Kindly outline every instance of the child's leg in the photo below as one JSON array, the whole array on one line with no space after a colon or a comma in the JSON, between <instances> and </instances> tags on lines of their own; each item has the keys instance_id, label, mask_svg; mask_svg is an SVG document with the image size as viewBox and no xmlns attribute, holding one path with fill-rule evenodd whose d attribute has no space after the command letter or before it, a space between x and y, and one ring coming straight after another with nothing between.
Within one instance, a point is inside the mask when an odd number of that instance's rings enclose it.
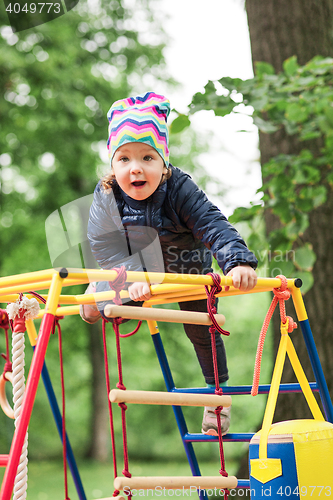
<instances>
[{"instance_id":1,"label":"child's leg","mask_svg":"<svg viewBox=\"0 0 333 500\"><path fill-rule=\"evenodd\" d=\"M193 344L207 385L215 387L214 369L213 364L211 341L211 336L208 326L200 325L194 325L184 324L184 328L187 335ZM217 361L219 377L219 383L225 386L228 379L228 373L225 349L221 335L216 332L215 337L216 341ZM209 435L218 436L218 431L217 420L214 407L205 407L204 412L202 426L202 432ZM183 302L178 304L182 310L192 311L207 312L207 300L199 300L197 301ZM231 407L222 409L220 416L222 434L224 435L228 432L230 424L230 413Z\"/></svg>"},{"instance_id":2,"label":"child's leg","mask_svg":"<svg viewBox=\"0 0 333 500\"><path fill-rule=\"evenodd\" d=\"M211 343L211 335L209 331L209 327L204 325L196 325L184 324L185 332L192 343L196 352L198 360L200 364L203 375L207 384L215 384L213 361ZM228 373L225 349L221 335L217 332L215 333L217 356L219 379L220 384L228 380ZM195 300L197 301L181 302L179 303L180 309L187 311L207 312L207 304L206 300Z\"/></svg>"}]
</instances>

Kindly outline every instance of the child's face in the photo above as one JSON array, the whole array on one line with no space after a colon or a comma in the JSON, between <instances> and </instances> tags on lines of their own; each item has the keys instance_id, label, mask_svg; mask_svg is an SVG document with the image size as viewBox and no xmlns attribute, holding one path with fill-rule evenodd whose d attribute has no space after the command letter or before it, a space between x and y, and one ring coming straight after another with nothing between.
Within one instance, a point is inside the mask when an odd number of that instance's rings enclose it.
<instances>
[{"instance_id":1,"label":"child's face","mask_svg":"<svg viewBox=\"0 0 333 500\"><path fill-rule=\"evenodd\" d=\"M167 169L161 157L154 148L143 143L138 142L125 144L117 149L112 160L112 169L117 182L121 188L127 195L136 200L143 200L151 196L158 187L161 181L162 175L167 173Z\"/></svg>"}]
</instances>

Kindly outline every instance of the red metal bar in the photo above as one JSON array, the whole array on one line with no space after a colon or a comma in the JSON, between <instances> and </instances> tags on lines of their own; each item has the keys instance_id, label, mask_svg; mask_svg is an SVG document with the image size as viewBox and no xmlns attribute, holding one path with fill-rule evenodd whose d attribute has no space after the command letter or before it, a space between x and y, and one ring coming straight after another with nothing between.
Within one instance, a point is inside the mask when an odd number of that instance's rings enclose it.
<instances>
[{"instance_id":1,"label":"red metal bar","mask_svg":"<svg viewBox=\"0 0 333 500\"><path fill-rule=\"evenodd\" d=\"M0 467L6 467L8 463L9 455L7 455L1 454L0 457Z\"/></svg>"},{"instance_id":2,"label":"red metal bar","mask_svg":"<svg viewBox=\"0 0 333 500\"><path fill-rule=\"evenodd\" d=\"M22 404L20 418L16 429L13 438L8 461L1 489L0 496L0 500L10 500L14 486L15 479L25 437L28 427L43 365L47 348L53 325L54 319L54 314L46 313L43 318L40 328L37 344L34 353L27 381L26 388Z\"/></svg>"}]
</instances>

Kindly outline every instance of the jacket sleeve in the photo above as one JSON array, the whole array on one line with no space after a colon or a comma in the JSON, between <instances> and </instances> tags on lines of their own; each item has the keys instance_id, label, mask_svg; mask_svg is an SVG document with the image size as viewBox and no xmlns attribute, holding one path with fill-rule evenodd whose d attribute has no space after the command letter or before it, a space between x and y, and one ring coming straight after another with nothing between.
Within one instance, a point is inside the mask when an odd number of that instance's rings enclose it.
<instances>
[{"instance_id":1,"label":"jacket sleeve","mask_svg":"<svg viewBox=\"0 0 333 500\"><path fill-rule=\"evenodd\" d=\"M256 269L258 262L253 253L249 251L243 239L233 225L229 223L227 219L215 205L208 199L206 195L195 183L190 177L185 174L178 178L174 186L175 208L181 219L192 232L194 237L200 240L213 254L224 274L238 265L244 264L248 264Z\"/></svg>"},{"instance_id":2,"label":"jacket sleeve","mask_svg":"<svg viewBox=\"0 0 333 500\"><path fill-rule=\"evenodd\" d=\"M93 255L96 260L102 269L110 269L124 265L128 271L142 271L142 266L139 254L130 255L127 233L122 224L115 197L112 190L103 190L99 183L95 189L93 202L90 209L88 227L88 238Z\"/></svg>"}]
</instances>

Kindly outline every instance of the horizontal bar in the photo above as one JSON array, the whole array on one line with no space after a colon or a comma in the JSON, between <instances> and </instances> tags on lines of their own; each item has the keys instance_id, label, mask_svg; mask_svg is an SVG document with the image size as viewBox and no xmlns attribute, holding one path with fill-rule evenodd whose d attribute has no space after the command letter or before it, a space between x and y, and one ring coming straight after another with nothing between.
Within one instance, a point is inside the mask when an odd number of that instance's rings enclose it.
<instances>
[{"instance_id":1,"label":"horizontal bar","mask_svg":"<svg viewBox=\"0 0 333 500\"><path fill-rule=\"evenodd\" d=\"M177 323L204 325L211 325L212 321L208 313L186 311L167 309L143 308L132 306L119 306L109 304L105 306L104 311L105 316L113 318L119 317L127 319L133 319L157 321ZM219 325L223 325L225 322L225 316L221 314L214 315L215 319Z\"/></svg>"},{"instance_id":2,"label":"horizontal bar","mask_svg":"<svg viewBox=\"0 0 333 500\"><path fill-rule=\"evenodd\" d=\"M114 497L109 497L98 499L94 499L97 500L127 500L128 497L122 496L123 495L118 495Z\"/></svg>"},{"instance_id":3,"label":"horizontal bar","mask_svg":"<svg viewBox=\"0 0 333 500\"><path fill-rule=\"evenodd\" d=\"M0 467L6 467L8 463L9 457L9 455L1 454L0 457Z\"/></svg>"},{"instance_id":4,"label":"horizontal bar","mask_svg":"<svg viewBox=\"0 0 333 500\"><path fill-rule=\"evenodd\" d=\"M218 436L206 435L202 433L191 433L187 432L183 437L184 442L218 442ZM255 434L253 433L228 433L223 436L223 442L249 442Z\"/></svg>"},{"instance_id":5,"label":"horizontal bar","mask_svg":"<svg viewBox=\"0 0 333 500\"><path fill-rule=\"evenodd\" d=\"M246 385L242 386L227 386L223 387L223 394L227 395L250 395L252 387L251 385ZM214 388L175 388L171 391L174 393L208 394L213 394L215 390ZM279 391L281 394L286 393L301 393L302 391L300 384L296 383L284 383L279 386ZM270 389L270 384L264 384L259 385L258 394L268 394ZM312 391L316 392L320 391L316 382L310 382L309 384Z\"/></svg>"},{"instance_id":6,"label":"horizontal bar","mask_svg":"<svg viewBox=\"0 0 333 500\"><path fill-rule=\"evenodd\" d=\"M157 477L152 476L150 477L133 477L129 478L123 477L117 477L114 481L114 487L118 490L123 490L124 488L139 489L147 489L159 487L167 489L171 489L180 488L189 489L193 488L197 489L214 488L214 487L221 488L235 488L237 485L237 478L233 476L224 477L220 476L165 476Z\"/></svg>"},{"instance_id":7,"label":"horizontal bar","mask_svg":"<svg viewBox=\"0 0 333 500\"><path fill-rule=\"evenodd\" d=\"M111 402L117 403L126 402L124 403L143 404L172 405L179 406L208 406L215 407L220 406L231 407L231 400L230 396L194 394L177 394L173 392L143 391L128 390L112 389L109 394L109 398Z\"/></svg>"}]
</instances>

